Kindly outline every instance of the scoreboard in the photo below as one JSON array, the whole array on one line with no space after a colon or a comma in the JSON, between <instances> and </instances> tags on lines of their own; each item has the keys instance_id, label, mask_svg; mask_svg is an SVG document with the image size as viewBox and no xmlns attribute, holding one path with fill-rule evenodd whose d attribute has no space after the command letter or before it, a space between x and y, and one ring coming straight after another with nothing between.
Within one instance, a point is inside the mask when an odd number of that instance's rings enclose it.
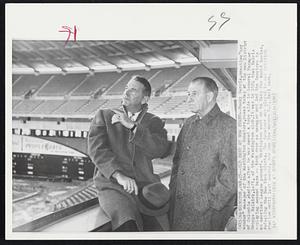
<instances>
[{"instance_id":1,"label":"scoreboard","mask_svg":"<svg viewBox=\"0 0 300 245\"><path fill-rule=\"evenodd\" d=\"M48 177L59 176L64 178L68 178L80 180L86 180L93 177L94 165L88 156L69 147L55 142L30 136L13 135L13 152L12 159L13 175L22 175Z\"/></svg>"}]
</instances>

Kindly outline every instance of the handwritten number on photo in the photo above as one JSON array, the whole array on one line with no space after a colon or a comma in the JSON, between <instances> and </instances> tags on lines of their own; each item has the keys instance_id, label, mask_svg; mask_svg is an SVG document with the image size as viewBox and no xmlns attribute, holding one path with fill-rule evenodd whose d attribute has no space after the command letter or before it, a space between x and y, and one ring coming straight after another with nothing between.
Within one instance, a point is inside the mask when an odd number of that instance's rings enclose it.
<instances>
[{"instance_id":1,"label":"handwritten number on photo","mask_svg":"<svg viewBox=\"0 0 300 245\"><path fill-rule=\"evenodd\" d=\"M212 23L212 25L209 29L210 32L216 25L220 23L220 25L218 29L219 30L232 18L227 17L225 12L222 12L220 15L220 16L222 20L219 22L215 20L214 19L214 15L211 16L208 20L209 23ZM225 22L224 20L225 18Z\"/></svg>"},{"instance_id":2,"label":"handwritten number on photo","mask_svg":"<svg viewBox=\"0 0 300 245\"><path fill-rule=\"evenodd\" d=\"M77 34L77 29L76 25L74 25L74 29L70 28L72 27L66 26L64 26L60 27L64 29L63 30L59 30L59 32L68 32L68 34L67 38L65 42L65 46L69 41L72 33L74 41L76 42Z\"/></svg>"},{"instance_id":3,"label":"handwritten number on photo","mask_svg":"<svg viewBox=\"0 0 300 245\"><path fill-rule=\"evenodd\" d=\"M208 19L208 23L209 22L214 24L210 27L209 31L213 30L212 29L217 23L217 22L211 19L215 17L213 16L212 16Z\"/></svg>"}]
</instances>

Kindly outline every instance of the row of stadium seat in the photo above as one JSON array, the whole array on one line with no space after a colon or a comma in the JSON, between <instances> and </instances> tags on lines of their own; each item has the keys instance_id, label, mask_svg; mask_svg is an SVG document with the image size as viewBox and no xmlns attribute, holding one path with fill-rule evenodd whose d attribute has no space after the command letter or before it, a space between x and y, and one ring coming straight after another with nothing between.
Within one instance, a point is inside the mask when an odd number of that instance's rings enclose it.
<instances>
[{"instance_id":1,"label":"row of stadium seat","mask_svg":"<svg viewBox=\"0 0 300 245\"><path fill-rule=\"evenodd\" d=\"M163 87L170 87L170 92L184 91L186 89L188 82L195 77L201 75L212 76L201 66L184 66L180 68L175 68L155 69L148 71L141 70L139 71L132 71L119 73L115 72L95 73L94 75L80 74L54 75L48 75L42 74L37 76L35 75L12 75L13 85L12 89L13 96L23 96L30 91L37 96L63 96L67 95L76 96L90 96L103 89L107 95L121 95L128 82L133 75L139 75L143 76L149 80L154 92Z\"/></svg>"},{"instance_id":2,"label":"row of stadium seat","mask_svg":"<svg viewBox=\"0 0 300 245\"><path fill-rule=\"evenodd\" d=\"M28 116L41 115L48 116L46 115L77 116L82 115L89 116L95 113L100 108L115 108L121 105L121 98L107 99L87 99L51 100L26 99L18 100L13 99L12 108L13 115L28 114ZM152 97L149 102L149 111L155 114L174 115L180 115L189 113L188 105L186 102L187 96L160 96L158 97ZM232 100L229 91L220 91L217 100L219 104L225 112L230 112L230 108Z\"/></svg>"},{"instance_id":3,"label":"row of stadium seat","mask_svg":"<svg viewBox=\"0 0 300 245\"><path fill-rule=\"evenodd\" d=\"M31 115L38 114L51 115L49 114L58 115L89 115L93 113L100 108L113 108L117 107L121 105L121 101L120 97L115 99L102 99L82 100L84 99L76 100L13 100L13 114L29 114ZM157 114L163 113L168 114L177 111L177 107L180 107L182 111L187 111L187 105L183 102L185 102L186 96L175 96L171 97L153 97L149 102L149 111Z\"/></svg>"}]
</instances>

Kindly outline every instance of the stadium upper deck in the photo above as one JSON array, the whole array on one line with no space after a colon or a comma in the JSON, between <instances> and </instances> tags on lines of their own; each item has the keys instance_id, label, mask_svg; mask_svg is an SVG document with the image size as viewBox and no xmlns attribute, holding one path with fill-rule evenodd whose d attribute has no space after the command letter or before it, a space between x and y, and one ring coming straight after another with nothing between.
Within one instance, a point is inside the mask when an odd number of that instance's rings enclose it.
<instances>
[{"instance_id":1,"label":"stadium upper deck","mask_svg":"<svg viewBox=\"0 0 300 245\"><path fill-rule=\"evenodd\" d=\"M48 117L91 118L98 108L110 108L120 105L121 96L126 85L133 75L138 75L146 77L152 85L153 95L149 103L149 111L164 117L186 117L188 111L185 102L185 92L189 82L197 76L205 76L212 77L218 84L220 91L229 91L231 98L235 96L236 86L236 41L171 41L81 41L70 43L66 47L62 41L19 41L13 41L12 110L13 116L20 117ZM228 103L226 97L224 103Z\"/></svg>"},{"instance_id":2,"label":"stadium upper deck","mask_svg":"<svg viewBox=\"0 0 300 245\"><path fill-rule=\"evenodd\" d=\"M164 114L169 115L182 114L186 113L188 108L185 103L185 92L188 84L194 77L202 75L217 79L200 66L186 66L181 68L175 68L157 69L149 71L132 71L121 73L115 73L111 72L103 73L97 73L93 75L81 74L55 75L42 75L38 76L30 75L13 76L13 104L12 102L13 115L42 116L54 116L65 117L72 116L83 117L93 115L98 108L110 108L117 107L121 102L121 96L126 85L130 78L134 75L140 75L149 79L153 89L153 96L149 103L149 111L160 115ZM221 91L225 90L221 83L218 83Z\"/></svg>"}]
</instances>

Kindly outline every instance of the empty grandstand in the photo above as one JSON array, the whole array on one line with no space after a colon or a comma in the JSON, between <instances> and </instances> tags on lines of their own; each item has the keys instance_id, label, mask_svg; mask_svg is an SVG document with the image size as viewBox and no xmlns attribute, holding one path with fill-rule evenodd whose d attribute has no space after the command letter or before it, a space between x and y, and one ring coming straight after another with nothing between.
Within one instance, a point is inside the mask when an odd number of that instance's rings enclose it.
<instances>
[{"instance_id":1,"label":"empty grandstand","mask_svg":"<svg viewBox=\"0 0 300 245\"><path fill-rule=\"evenodd\" d=\"M67 101L54 111L53 112L54 114L65 115L73 114L78 110L89 102L88 100L69 100Z\"/></svg>"},{"instance_id":2,"label":"empty grandstand","mask_svg":"<svg viewBox=\"0 0 300 245\"><path fill-rule=\"evenodd\" d=\"M17 75L13 74L12 77L12 84L13 84L18 81L21 77L21 75Z\"/></svg>"},{"instance_id":3,"label":"empty grandstand","mask_svg":"<svg viewBox=\"0 0 300 245\"><path fill-rule=\"evenodd\" d=\"M202 66L201 65L199 66L193 66L191 70L175 84L170 89L171 92L178 92L185 91L190 81L196 77L203 76L214 78L214 76L206 69ZM218 83L220 89L224 88L221 83ZM217 82L219 81L217 80L216 80Z\"/></svg>"},{"instance_id":4,"label":"empty grandstand","mask_svg":"<svg viewBox=\"0 0 300 245\"><path fill-rule=\"evenodd\" d=\"M150 80L151 82L151 78L158 72L156 70L148 71L150 72L145 71L141 71L139 70L137 71L131 71L126 73L121 79L121 80L114 84L107 92L108 95L119 95L123 92L126 85L133 75L137 75L142 76Z\"/></svg>"},{"instance_id":5,"label":"empty grandstand","mask_svg":"<svg viewBox=\"0 0 300 245\"><path fill-rule=\"evenodd\" d=\"M165 88L169 87L175 83L175 82L179 81L185 77L190 71L193 67L187 66L179 68L170 68L162 69L151 81L151 83L155 89L162 88L162 87Z\"/></svg>"},{"instance_id":6,"label":"empty grandstand","mask_svg":"<svg viewBox=\"0 0 300 245\"><path fill-rule=\"evenodd\" d=\"M109 100L101 99L92 99L88 101L88 103L83 106L77 110L76 110L75 114L82 115L89 115L93 113L98 109L101 107L103 107L108 101Z\"/></svg>"},{"instance_id":7,"label":"empty grandstand","mask_svg":"<svg viewBox=\"0 0 300 245\"><path fill-rule=\"evenodd\" d=\"M41 114L45 115L50 114L61 106L61 105L66 102L62 100L53 100L50 99L43 101L43 103L40 103L39 106L34 108L29 115L32 113L33 115L36 114ZM38 99L37 101L39 101Z\"/></svg>"},{"instance_id":8,"label":"empty grandstand","mask_svg":"<svg viewBox=\"0 0 300 245\"><path fill-rule=\"evenodd\" d=\"M14 83L13 84L13 96L21 96L25 94L27 92L32 89L38 90L43 85L49 81L52 77L51 75L42 75L38 76L34 75L24 75L17 78L15 77L12 79L16 79Z\"/></svg>"},{"instance_id":9,"label":"empty grandstand","mask_svg":"<svg viewBox=\"0 0 300 245\"><path fill-rule=\"evenodd\" d=\"M94 94L98 91L104 91L110 87L121 78L123 74L121 74L114 72L108 72L106 73L97 73L92 76L90 76L86 79L84 83L82 83L74 92L73 90L72 96L89 96Z\"/></svg>"},{"instance_id":10,"label":"empty grandstand","mask_svg":"<svg viewBox=\"0 0 300 245\"><path fill-rule=\"evenodd\" d=\"M43 103L43 100L24 100L16 104L15 105L13 108L13 112L16 114L22 113L23 114L29 114L36 109L39 105Z\"/></svg>"}]
</instances>

